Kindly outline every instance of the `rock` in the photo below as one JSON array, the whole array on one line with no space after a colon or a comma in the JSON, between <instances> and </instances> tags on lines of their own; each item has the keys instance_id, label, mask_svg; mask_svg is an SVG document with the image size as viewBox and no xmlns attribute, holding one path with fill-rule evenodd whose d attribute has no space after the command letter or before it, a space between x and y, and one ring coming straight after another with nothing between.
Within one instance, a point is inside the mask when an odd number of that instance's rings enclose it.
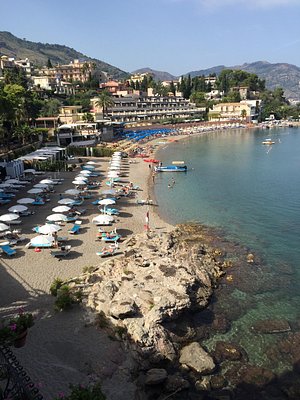
<instances>
[{"instance_id":1,"label":"rock","mask_svg":"<svg viewBox=\"0 0 300 400\"><path fill-rule=\"evenodd\" d=\"M178 373L177 373L173 375L169 375L165 384L165 390L168 392L180 391L181 390L188 389L190 386L189 382L185 379Z\"/></svg>"},{"instance_id":2,"label":"rock","mask_svg":"<svg viewBox=\"0 0 300 400\"><path fill-rule=\"evenodd\" d=\"M221 375L215 375L211 377L210 381L211 387L213 390L222 389L227 386L228 383L226 379Z\"/></svg>"},{"instance_id":3,"label":"rock","mask_svg":"<svg viewBox=\"0 0 300 400\"><path fill-rule=\"evenodd\" d=\"M131 299L126 299L119 301L115 300L110 303L110 315L113 317L121 319L132 317L136 314L136 306L135 302Z\"/></svg>"},{"instance_id":4,"label":"rock","mask_svg":"<svg viewBox=\"0 0 300 400\"><path fill-rule=\"evenodd\" d=\"M247 353L245 351L241 346L235 344L219 341L221 342L217 342L214 353L214 357L217 362L220 363L226 360L233 361L238 361L242 360L247 361L248 359Z\"/></svg>"},{"instance_id":5,"label":"rock","mask_svg":"<svg viewBox=\"0 0 300 400\"><path fill-rule=\"evenodd\" d=\"M196 381L195 384L195 389L198 391L209 391L211 390L210 379L207 377L202 377L202 378Z\"/></svg>"},{"instance_id":6,"label":"rock","mask_svg":"<svg viewBox=\"0 0 300 400\"><path fill-rule=\"evenodd\" d=\"M145 380L145 384L148 385L157 385L163 383L167 378L167 371L164 369L158 369L155 368L148 371L147 371Z\"/></svg>"},{"instance_id":7,"label":"rock","mask_svg":"<svg viewBox=\"0 0 300 400\"><path fill-rule=\"evenodd\" d=\"M185 347L181 350L179 362L186 365L197 372L203 374L207 374L212 372L215 368L214 362L212 358L198 343L195 342Z\"/></svg>"},{"instance_id":8,"label":"rock","mask_svg":"<svg viewBox=\"0 0 300 400\"><path fill-rule=\"evenodd\" d=\"M247 256L247 262L249 263L253 263L254 261L254 255L251 253L250 252Z\"/></svg>"},{"instance_id":9,"label":"rock","mask_svg":"<svg viewBox=\"0 0 300 400\"><path fill-rule=\"evenodd\" d=\"M284 320L273 320L269 319L267 320L262 320L258 321L251 327L253 331L257 333L270 334L280 333L292 331L288 321Z\"/></svg>"}]
</instances>

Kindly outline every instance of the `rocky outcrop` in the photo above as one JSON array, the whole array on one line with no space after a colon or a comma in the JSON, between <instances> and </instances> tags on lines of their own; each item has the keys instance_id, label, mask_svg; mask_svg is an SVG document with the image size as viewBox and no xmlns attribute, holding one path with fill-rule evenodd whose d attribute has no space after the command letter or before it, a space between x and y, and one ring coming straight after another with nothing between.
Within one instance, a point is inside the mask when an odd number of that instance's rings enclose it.
<instances>
[{"instance_id":1,"label":"rocky outcrop","mask_svg":"<svg viewBox=\"0 0 300 400\"><path fill-rule=\"evenodd\" d=\"M128 343L144 358L158 361L163 359L174 361L178 355L177 347L173 342L168 331L164 326L165 323L175 320L184 312L192 310L201 310L206 306L225 265L219 250L208 248L203 242L203 236L199 235L195 227L181 226L170 233L149 233L133 236L123 244L124 256L107 260L95 271L74 280L82 289L86 300L85 304L93 313L105 315L108 322L117 329L127 333Z\"/></svg>"}]
</instances>

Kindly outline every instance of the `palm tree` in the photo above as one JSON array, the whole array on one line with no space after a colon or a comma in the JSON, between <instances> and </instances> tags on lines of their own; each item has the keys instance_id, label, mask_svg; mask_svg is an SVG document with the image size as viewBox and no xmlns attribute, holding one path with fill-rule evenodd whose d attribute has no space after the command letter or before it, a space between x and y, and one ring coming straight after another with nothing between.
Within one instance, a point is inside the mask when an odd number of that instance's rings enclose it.
<instances>
[{"instance_id":1,"label":"palm tree","mask_svg":"<svg viewBox=\"0 0 300 400\"><path fill-rule=\"evenodd\" d=\"M107 113L107 109L110 107L113 107L114 103L114 101L112 97L108 91L106 90L105 90L100 93L96 102L95 103L96 106L102 108L102 113L104 118Z\"/></svg>"}]
</instances>

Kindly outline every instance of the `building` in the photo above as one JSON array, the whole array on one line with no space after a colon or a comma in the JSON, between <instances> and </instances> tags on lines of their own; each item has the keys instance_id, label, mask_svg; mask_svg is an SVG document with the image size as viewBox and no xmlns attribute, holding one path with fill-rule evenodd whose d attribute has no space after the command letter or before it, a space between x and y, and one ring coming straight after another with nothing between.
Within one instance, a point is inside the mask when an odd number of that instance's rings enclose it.
<instances>
[{"instance_id":1,"label":"building","mask_svg":"<svg viewBox=\"0 0 300 400\"><path fill-rule=\"evenodd\" d=\"M75 88L73 84L69 82L67 82L54 78L50 76L38 75L40 76L34 76L32 77L33 85L34 87L46 90L47 91L53 91L53 92L58 94L73 95L75 92Z\"/></svg>"},{"instance_id":2,"label":"building","mask_svg":"<svg viewBox=\"0 0 300 400\"><path fill-rule=\"evenodd\" d=\"M63 145L64 146L94 146L98 143L102 141L111 141L121 132L123 127L122 124L113 123L113 122L105 120L98 120L92 123L80 122L69 124L64 124L58 127L57 132L57 142L59 146Z\"/></svg>"},{"instance_id":3,"label":"building","mask_svg":"<svg viewBox=\"0 0 300 400\"><path fill-rule=\"evenodd\" d=\"M214 121L219 120L217 121L236 120L243 120L249 122L254 122L258 119L260 112L261 104L261 100L244 100L244 101L233 103L219 103L213 106L213 109L209 111L209 120Z\"/></svg>"},{"instance_id":4,"label":"building","mask_svg":"<svg viewBox=\"0 0 300 400\"><path fill-rule=\"evenodd\" d=\"M27 78L31 78L33 71L33 65L29 60L28 58L21 60L15 60L15 58L4 55L0 57L0 78L4 76L5 71L14 69L15 68L19 68L23 70Z\"/></svg>"},{"instance_id":5,"label":"building","mask_svg":"<svg viewBox=\"0 0 300 400\"><path fill-rule=\"evenodd\" d=\"M200 108L182 97L169 96L171 97L153 96L138 95L136 96L114 97L114 106L107 109L107 116L111 121L120 122L152 121L175 118L190 118L194 116L198 117L205 112L205 108ZM95 105L97 99L91 99L95 113L101 114L102 110Z\"/></svg>"},{"instance_id":6,"label":"building","mask_svg":"<svg viewBox=\"0 0 300 400\"><path fill-rule=\"evenodd\" d=\"M62 124L70 124L75 123L78 121L82 120L82 116L85 114L81 112L82 108L81 106L62 106L60 109L59 118Z\"/></svg>"}]
</instances>

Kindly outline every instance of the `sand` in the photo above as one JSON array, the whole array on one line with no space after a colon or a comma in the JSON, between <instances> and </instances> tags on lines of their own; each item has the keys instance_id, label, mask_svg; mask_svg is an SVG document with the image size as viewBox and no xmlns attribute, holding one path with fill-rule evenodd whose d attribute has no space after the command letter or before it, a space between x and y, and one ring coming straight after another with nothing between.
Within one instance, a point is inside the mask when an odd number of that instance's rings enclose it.
<instances>
[{"instance_id":1,"label":"sand","mask_svg":"<svg viewBox=\"0 0 300 400\"><path fill-rule=\"evenodd\" d=\"M84 266L96 266L104 261L95 253L103 247L102 242L96 241L97 227L91 222L93 217L98 214L97 207L91 204L99 191L93 191L93 199L84 201L83 208L87 208L87 212L82 218L82 231L74 237L66 233L73 224L66 224L58 234L62 236L69 235L72 253L60 261L50 255L50 249L43 249L39 253L24 247L29 239L35 236L31 229L36 225L45 223L45 217L52 213L52 208L58 205L59 195L69 188L73 188L72 180L80 168L73 172L60 173L60 177L64 178L63 185L55 185L56 192L50 195L51 201L43 206L28 207L36 213L29 217L22 217L23 223L19 227L28 240L16 247L17 255L10 257L1 254L0 280L1 284L0 297L0 316L4 316L15 311L21 306L27 311L33 312L36 316L35 325L29 331L25 347L13 351L46 400L57 396L59 392L67 393L69 383L86 383L95 376L100 376L104 391L110 392L110 400L121 398L125 399L122 384L126 379L126 370L119 365L130 362L122 343L110 339L103 331L91 326L82 307L74 307L71 311L61 312L54 312L54 299L49 293L50 285L56 277L67 279L81 274ZM127 175L124 180L139 186L141 190L137 191L135 198L122 198L117 205L121 212L114 225L124 238L145 230L146 214L149 210L150 229L160 231L169 230L171 226L162 221L157 213L158 205L149 206L137 204L137 199L147 199L149 195L148 183L151 178L151 171L146 163L141 159L134 159L133 163L123 170ZM96 171L106 174L110 159L92 159L97 162ZM27 196L26 191L31 187L27 186L15 199ZM132 394L130 385L125 384L129 400ZM102 174L100 191L107 188ZM1 206L0 213L5 213L10 206ZM52 175L48 173L36 181Z\"/></svg>"}]
</instances>

